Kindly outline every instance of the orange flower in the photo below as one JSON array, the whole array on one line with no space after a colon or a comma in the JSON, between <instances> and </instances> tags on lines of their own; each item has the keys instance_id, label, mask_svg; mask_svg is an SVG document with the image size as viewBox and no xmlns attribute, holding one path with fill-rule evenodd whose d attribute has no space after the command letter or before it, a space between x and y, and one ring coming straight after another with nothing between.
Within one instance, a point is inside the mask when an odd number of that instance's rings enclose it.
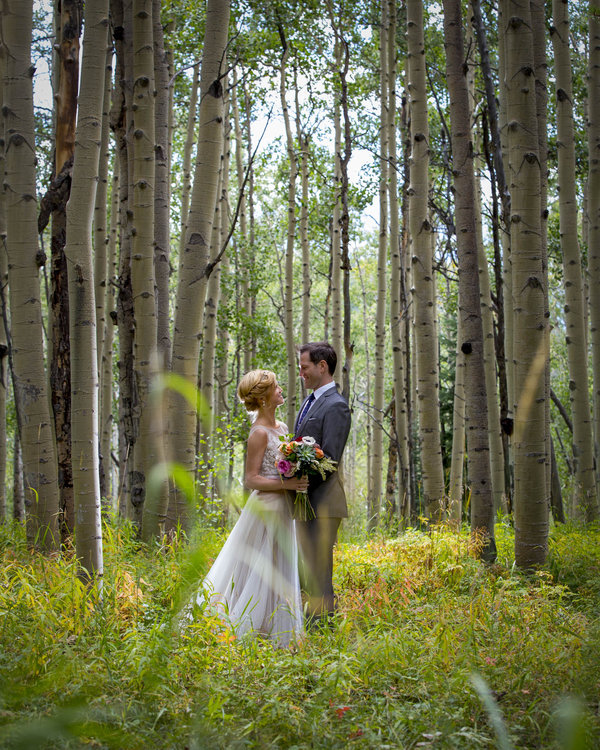
<instances>
[{"instance_id":1,"label":"orange flower","mask_svg":"<svg viewBox=\"0 0 600 750\"><path fill-rule=\"evenodd\" d=\"M322 449L320 447L316 446L315 447L315 454L316 458L321 459L324 457L324 453Z\"/></svg>"}]
</instances>

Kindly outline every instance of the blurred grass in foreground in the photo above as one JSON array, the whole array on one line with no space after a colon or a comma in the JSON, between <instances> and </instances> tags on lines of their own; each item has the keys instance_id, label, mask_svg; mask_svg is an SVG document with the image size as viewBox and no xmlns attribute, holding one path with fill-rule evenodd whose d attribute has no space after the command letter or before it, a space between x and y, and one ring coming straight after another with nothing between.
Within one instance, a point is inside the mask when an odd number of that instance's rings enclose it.
<instances>
[{"instance_id":1,"label":"blurred grass in foreground","mask_svg":"<svg viewBox=\"0 0 600 750\"><path fill-rule=\"evenodd\" d=\"M467 531L457 533L442 527L426 532L408 531L394 540L378 537L361 544L341 544L337 550L335 577L340 606L334 629L310 635L297 649L280 652L261 640L238 641L215 620L205 617L180 633L174 617L221 547L224 532L203 529L189 546L176 537L148 547L140 543L129 525L114 522L105 526L105 577L103 599L100 603L80 584L73 555L46 557L28 551L20 527L0 525L0 748L292 748L416 748L554 748L581 750L600 746L600 528L567 526L553 529L548 567L528 577L512 568L512 530L502 522L497 525L499 563L488 568L475 559Z\"/></svg>"}]
</instances>

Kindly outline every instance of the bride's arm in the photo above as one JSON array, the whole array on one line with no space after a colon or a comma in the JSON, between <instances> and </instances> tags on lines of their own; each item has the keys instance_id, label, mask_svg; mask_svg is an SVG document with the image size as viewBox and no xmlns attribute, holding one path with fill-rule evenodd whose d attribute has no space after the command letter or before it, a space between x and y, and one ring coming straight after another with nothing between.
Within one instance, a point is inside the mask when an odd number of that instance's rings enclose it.
<instances>
[{"instance_id":1,"label":"bride's arm","mask_svg":"<svg viewBox=\"0 0 600 750\"><path fill-rule=\"evenodd\" d=\"M298 478L287 478L265 477L260 474L262 463L268 440L266 432L262 429L254 429L248 438L245 477L245 486L250 490L273 491L305 491L309 485L306 477Z\"/></svg>"}]
</instances>

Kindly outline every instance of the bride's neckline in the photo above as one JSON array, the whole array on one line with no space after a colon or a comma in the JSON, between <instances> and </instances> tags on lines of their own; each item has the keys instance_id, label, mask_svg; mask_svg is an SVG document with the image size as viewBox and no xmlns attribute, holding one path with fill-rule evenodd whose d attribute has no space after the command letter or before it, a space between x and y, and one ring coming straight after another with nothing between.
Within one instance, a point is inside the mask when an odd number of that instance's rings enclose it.
<instances>
[{"instance_id":1,"label":"bride's neckline","mask_svg":"<svg viewBox=\"0 0 600 750\"><path fill-rule=\"evenodd\" d=\"M272 429L274 430L281 429L281 424L278 420L274 426L262 424L261 423L257 424L256 423L252 425L252 428L257 427L262 427L266 429Z\"/></svg>"}]
</instances>

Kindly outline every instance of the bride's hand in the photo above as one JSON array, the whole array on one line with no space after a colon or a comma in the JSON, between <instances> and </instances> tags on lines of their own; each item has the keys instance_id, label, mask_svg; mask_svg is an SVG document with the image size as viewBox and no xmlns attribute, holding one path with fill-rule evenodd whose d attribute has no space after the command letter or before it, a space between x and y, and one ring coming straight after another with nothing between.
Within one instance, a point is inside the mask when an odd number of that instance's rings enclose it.
<instances>
[{"instance_id":1,"label":"bride's hand","mask_svg":"<svg viewBox=\"0 0 600 750\"><path fill-rule=\"evenodd\" d=\"M306 492L308 489L308 479L305 475L301 477L294 477L289 480L288 488L295 491L300 492Z\"/></svg>"}]
</instances>

